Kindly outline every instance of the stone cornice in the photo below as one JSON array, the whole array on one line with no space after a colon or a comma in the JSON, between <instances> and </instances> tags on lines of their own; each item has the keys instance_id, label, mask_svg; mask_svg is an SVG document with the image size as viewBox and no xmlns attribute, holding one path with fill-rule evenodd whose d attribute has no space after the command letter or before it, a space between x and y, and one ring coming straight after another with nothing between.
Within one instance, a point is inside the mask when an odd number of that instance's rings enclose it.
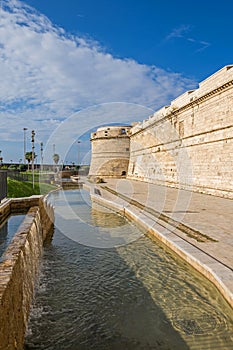
<instances>
[{"instance_id":1,"label":"stone cornice","mask_svg":"<svg viewBox=\"0 0 233 350\"><path fill-rule=\"evenodd\" d=\"M184 110L203 101L216 94L224 90L233 85L233 80L230 81L220 86L205 94L195 99L189 103L183 106L178 109L173 114L180 111Z\"/></svg>"},{"instance_id":2,"label":"stone cornice","mask_svg":"<svg viewBox=\"0 0 233 350\"><path fill-rule=\"evenodd\" d=\"M123 134L125 135L110 136L112 135L104 136L100 136L96 135L95 137L90 138L90 141L100 140L115 139L128 139L131 137L128 135Z\"/></svg>"}]
</instances>

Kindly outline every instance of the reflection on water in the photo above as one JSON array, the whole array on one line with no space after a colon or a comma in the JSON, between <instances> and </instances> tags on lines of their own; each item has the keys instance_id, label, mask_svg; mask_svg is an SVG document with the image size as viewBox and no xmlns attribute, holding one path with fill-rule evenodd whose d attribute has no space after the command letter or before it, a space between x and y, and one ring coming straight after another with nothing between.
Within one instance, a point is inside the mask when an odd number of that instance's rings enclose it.
<instances>
[{"instance_id":1,"label":"reflection on water","mask_svg":"<svg viewBox=\"0 0 233 350\"><path fill-rule=\"evenodd\" d=\"M85 245L70 239L57 228L52 243L45 247L41 275L35 300L31 313L25 349L38 349L55 350L60 349L79 350L100 349L98 350L151 349L232 349L233 326L230 319L231 309L212 285L185 264L159 246L147 237L139 235L137 240L127 245L103 249ZM80 191L66 191L66 203L75 206L73 213L80 207L79 218L66 220L67 229L77 232L86 225L93 232L93 223L97 224L97 237L99 228L111 230L111 224L107 223L105 210L91 209L85 200L81 203ZM125 220L114 213L110 213L109 220L114 221L113 230L115 230L115 222L119 219L121 232L124 227L139 231ZM55 202L60 224L61 218L59 205L64 209L64 198L61 193L52 198Z\"/></svg>"},{"instance_id":2,"label":"reflection on water","mask_svg":"<svg viewBox=\"0 0 233 350\"><path fill-rule=\"evenodd\" d=\"M124 245L134 241L143 235L141 231L137 229L130 223L121 216L114 213L108 209L97 204L92 205L88 191L81 190L77 191L63 191L56 193L51 197L51 201L55 206L56 227L67 237L78 243L88 246L99 248L111 248Z\"/></svg>"},{"instance_id":3,"label":"reflection on water","mask_svg":"<svg viewBox=\"0 0 233 350\"><path fill-rule=\"evenodd\" d=\"M19 226L22 222L25 216L25 215L18 214L16 215L12 215L3 222L0 226L0 257L6 249L9 244L11 240L15 234Z\"/></svg>"},{"instance_id":4,"label":"reflection on water","mask_svg":"<svg viewBox=\"0 0 233 350\"><path fill-rule=\"evenodd\" d=\"M104 211L100 209L102 209L100 205L94 202L92 203L91 212L91 224L94 226L104 228L114 228L126 225L126 221L124 217L117 215L113 212L106 208L104 208Z\"/></svg>"}]
</instances>

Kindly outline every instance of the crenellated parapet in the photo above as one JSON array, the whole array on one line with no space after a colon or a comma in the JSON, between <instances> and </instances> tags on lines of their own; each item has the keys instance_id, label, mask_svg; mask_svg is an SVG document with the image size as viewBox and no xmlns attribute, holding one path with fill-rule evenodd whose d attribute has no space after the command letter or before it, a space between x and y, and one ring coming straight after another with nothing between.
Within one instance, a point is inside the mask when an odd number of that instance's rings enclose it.
<instances>
[{"instance_id":1,"label":"crenellated parapet","mask_svg":"<svg viewBox=\"0 0 233 350\"><path fill-rule=\"evenodd\" d=\"M130 135L131 126L107 126L105 127L101 127L96 130L96 132L91 133L91 142L92 140L101 139L120 138L122 138L129 137Z\"/></svg>"},{"instance_id":2,"label":"crenellated parapet","mask_svg":"<svg viewBox=\"0 0 233 350\"><path fill-rule=\"evenodd\" d=\"M199 87L196 89L187 91L172 101L171 100L171 104L163 107L157 111L147 119L140 122L134 127L132 128L131 133L137 132L143 129L154 125L154 123L163 123L166 119L170 119L176 115L190 108L194 108L203 102L208 100L216 95L223 94L221 93L226 92L233 87L233 65L227 65L203 81L199 83Z\"/></svg>"}]
</instances>

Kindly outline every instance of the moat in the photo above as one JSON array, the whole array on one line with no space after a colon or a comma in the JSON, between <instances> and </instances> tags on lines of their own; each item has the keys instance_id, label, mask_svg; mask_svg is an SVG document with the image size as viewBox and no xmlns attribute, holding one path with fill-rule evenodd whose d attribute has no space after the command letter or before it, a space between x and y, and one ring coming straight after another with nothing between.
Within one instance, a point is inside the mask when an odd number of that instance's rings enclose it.
<instances>
[{"instance_id":1,"label":"moat","mask_svg":"<svg viewBox=\"0 0 233 350\"><path fill-rule=\"evenodd\" d=\"M40 276L31 313L25 345L25 349L43 349L50 350L65 349L69 350L108 349L128 349L132 350L143 349L231 349L233 338L232 310L215 287L173 254L161 247L131 222L113 212L103 210L100 206L92 204L87 192L83 190L70 190L53 193L49 199L55 204L56 226L52 242L46 242ZM127 244L123 244L125 236Z\"/></svg>"}]
</instances>

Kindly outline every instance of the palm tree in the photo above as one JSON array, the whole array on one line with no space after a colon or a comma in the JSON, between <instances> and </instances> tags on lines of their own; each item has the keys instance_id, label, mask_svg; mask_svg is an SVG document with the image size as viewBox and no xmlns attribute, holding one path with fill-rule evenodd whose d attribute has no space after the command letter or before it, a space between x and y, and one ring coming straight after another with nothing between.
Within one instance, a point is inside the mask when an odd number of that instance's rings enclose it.
<instances>
[{"instance_id":1,"label":"palm tree","mask_svg":"<svg viewBox=\"0 0 233 350\"><path fill-rule=\"evenodd\" d=\"M55 153L53 156L53 160L56 165L58 164L59 160L60 159L59 154Z\"/></svg>"},{"instance_id":2,"label":"palm tree","mask_svg":"<svg viewBox=\"0 0 233 350\"><path fill-rule=\"evenodd\" d=\"M31 150L30 152L26 152L25 155L25 159L27 160L28 164L28 171L29 169L29 165L32 160L33 153ZM37 156L34 152L34 160Z\"/></svg>"}]
</instances>

